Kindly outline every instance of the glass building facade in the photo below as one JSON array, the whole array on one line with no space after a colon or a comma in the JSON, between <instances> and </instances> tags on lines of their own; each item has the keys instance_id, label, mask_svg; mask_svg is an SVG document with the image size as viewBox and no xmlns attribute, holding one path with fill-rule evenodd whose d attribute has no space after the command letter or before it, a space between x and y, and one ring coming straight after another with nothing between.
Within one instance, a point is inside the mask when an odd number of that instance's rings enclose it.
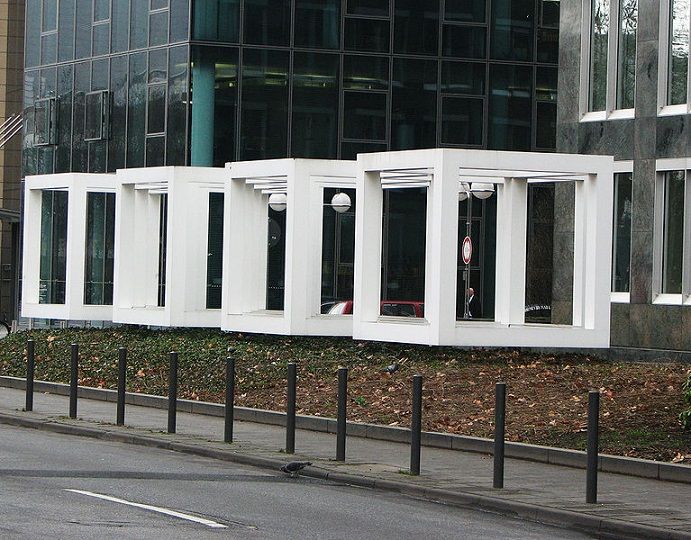
<instances>
[{"instance_id":1,"label":"glass building facade","mask_svg":"<svg viewBox=\"0 0 691 540\"><path fill-rule=\"evenodd\" d=\"M553 150L555 141L559 1L553 0L474 0L470 1L352 0L143 0L121 1L28 0L26 16L24 174L113 171L119 168L164 165L221 165L228 161L285 157L354 158L358 152L450 146L520 150Z\"/></svg>"}]
</instances>

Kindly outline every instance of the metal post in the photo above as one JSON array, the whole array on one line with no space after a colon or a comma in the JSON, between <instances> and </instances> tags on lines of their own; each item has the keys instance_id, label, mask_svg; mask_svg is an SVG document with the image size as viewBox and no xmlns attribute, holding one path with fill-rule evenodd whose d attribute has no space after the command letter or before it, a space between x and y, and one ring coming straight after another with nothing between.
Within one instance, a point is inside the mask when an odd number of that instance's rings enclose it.
<instances>
[{"instance_id":1,"label":"metal post","mask_svg":"<svg viewBox=\"0 0 691 540\"><path fill-rule=\"evenodd\" d=\"M347 385L348 369L344 367L338 369L338 405L337 428L337 438L336 461L345 461L346 447L346 424L347 402Z\"/></svg>"},{"instance_id":2,"label":"metal post","mask_svg":"<svg viewBox=\"0 0 691 540\"><path fill-rule=\"evenodd\" d=\"M411 430L411 442L410 475L420 475L421 433L422 425L422 387L423 377L420 375L414 375L412 381L412 407Z\"/></svg>"},{"instance_id":3,"label":"metal post","mask_svg":"<svg viewBox=\"0 0 691 540\"><path fill-rule=\"evenodd\" d=\"M495 423L494 446L494 465L493 488L504 488L504 466L505 444L505 417L506 395L506 383L497 383L495 387Z\"/></svg>"},{"instance_id":4,"label":"metal post","mask_svg":"<svg viewBox=\"0 0 691 540\"><path fill-rule=\"evenodd\" d=\"M589 391L588 410L587 449L587 467L586 490L586 503L597 503L597 486L599 435L599 401L600 395L598 391Z\"/></svg>"},{"instance_id":5,"label":"metal post","mask_svg":"<svg viewBox=\"0 0 691 540\"><path fill-rule=\"evenodd\" d=\"M178 356L178 352L169 352L169 380L168 413L168 433L176 433L176 414L177 398Z\"/></svg>"},{"instance_id":6,"label":"metal post","mask_svg":"<svg viewBox=\"0 0 691 540\"><path fill-rule=\"evenodd\" d=\"M127 350L124 346L118 349L118 375L117 398L116 423L118 425L124 425L125 417L126 377Z\"/></svg>"},{"instance_id":7,"label":"metal post","mask_svg":"<svg viewBox=\"0 0 691 540\"><path fill-rule=\"evenodd\" d=\"M73 343L71 346L71 372L70 383L69 406L69 417L73 419L77 417L77 400L78 378L78 367L79 345Z\"/></svg>"},{"instance_id":8,"label":"metal post","mask_svg":"<svg viewBox=\"0 0 691 540\"><path fill-rule=\"evenodd\" d=\"M293 454L295 450L295 424L296 402L296 363L288 363L287 368L287 396L286 419L286 438L285 451L289 454Z\"/></svg>"},{"instance_id":9,"label":"metal post","mask_svg":"<svg viewBox=\"0 0 691 540\"><path fill-rule=\"evenodd\" d=\"M27 362L26 383L25 392L26 390L25 403L25 411L33 411L34 374L35 372L35 340L27 340Z\"/></svg>"},{"instance_id":10,"label":"metal post","mask_svg":"<svg viewBox=\"0 0 691 540\"><path fill-rule=\"evenodd\" d=\"M229 355L226 359L226 378L225 401L225 413L224 436L224 442L229 443L233 442L234 405L235 379L235 361L234 357Z\"/></svg>"}]
</instances>

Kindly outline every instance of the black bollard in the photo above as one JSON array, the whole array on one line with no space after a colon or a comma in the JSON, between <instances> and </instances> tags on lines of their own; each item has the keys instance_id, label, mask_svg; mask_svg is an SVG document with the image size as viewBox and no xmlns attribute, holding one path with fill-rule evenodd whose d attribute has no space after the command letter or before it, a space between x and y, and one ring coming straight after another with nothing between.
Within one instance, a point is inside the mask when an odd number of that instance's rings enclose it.
<instances>
[{"instance_id":1,"label":"black bollard","mask_svg":"<svg viewBox=\"0 0 691 540\"><path fill-rule=\"evenodd\" d=\"M506 383L497 383L495 387L495 421L494 454L494 465L493 488L504 488L504 482L505 429Z\"/></svg>"},{"instance_id":2,"label":"black bollard","mask_svg":"<svg viewBox=\"0 0 691 540\"><path fill-rule=\"evenodd\" d=\"M169 385L168 408L168 433L176 433L176 415L177 401L178 367L178 352L169 352Z\"/></svg>"},{"instance_id":3,"label":"black bollard","mask_svg":"<svg viewBox=\"0 0 691 540\"><path fill-rule=\"evenodd\" d=\"M336 460L341 461L345 461L346 449L346 429L347 399L347 385L348 369L344 367L338 369L338 404L337 427L337 439Z\"/></svg>"},{"instance_id":4,"label":"black bollard","mask_svg":"<svg viewBox=\"0 0 691 540\"><path fill-rule=\"evenodd\" d=\"M77 401L78 379L78 364L79 348L78 344L71 344L71 373L70 382L69 405L69 417L73 419L77 418Z\"/></svg>"},{"instance_id":5,"label":"black bollard","mask_svg":"<svg viewBox=\"0 0 691 540\"><path fill-rule=\"evenodd\" d=\"M414 375L412 381L412 407L411 430L411 442L410 475L420 475L421 436L422 424L422 387L423 377L420 375Z\"/></svg>"},{"instance_id":6,"label":"black bollard","mask_svg":"<svg viewBox=\"0 0 691 540\"><path fill-rule=\"evenodd\" d=\"M228 356L226 359L226 377L225 400L225 413L224 436L224 442L229 443L233 442L234 405L235 379L235 361L234 356Z\"/></svg>"},{"instance_id":7,"label":"black bollard","mask_svg":"<svg viewBox=\"0 0 691 540\"><path fill-rule=\"evenodd\" d=\"M589 391L588 410L587 447L587 467L586 490L586 503L597 503L597 485L598 463L599 439L599 401L600 395L598 391Z\"/></svg>"},{"instance_id":8,"label":"black bollard","mask_svg":"<svg viewBox=\"0 0 691 540\"><path fill-rule=\"evenodd\" d=\"M35 340L27 340L27 362L26 383L25 392L26 390L25 403L25 411L33 411L34 374L35 372Z\"/></svg>"},{"instance_id":9,"label":"black bollard","mask_svg":"<svg viewBox=\"0 0 691 540\"><path fill-rule=\"evenodd\" d=\"M117 425L124 425L125 417L126 377L127 350L124 346L118 349L118 374L117 397L116 422Z\"/></svg>"},{"instance_id":10,"label":"black bollard","mask_svg":"<svg viewBox=\"0 0 691 540\"><path fill-rule=\"evenodd\" d=\"M285 452L292 455L295 451L295 425L296 403L296 363L288 363L287 368L287 396L286 419L286 437Z\"/></svg>"}]
</instances>

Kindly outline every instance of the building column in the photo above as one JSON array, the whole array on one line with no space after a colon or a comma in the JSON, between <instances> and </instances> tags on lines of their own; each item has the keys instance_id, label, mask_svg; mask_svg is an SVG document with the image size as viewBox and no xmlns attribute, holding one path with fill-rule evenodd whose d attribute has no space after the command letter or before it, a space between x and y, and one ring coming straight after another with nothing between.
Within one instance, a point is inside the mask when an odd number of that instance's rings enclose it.
<instances>
[{"instance_id":1,"label":"building column","mask_svg":"<svg viewBox=\"0 0 691 540\"><path fill-rule=\"evenodd\" d=\"M215 74L215 63L201 58L196 58L193 63L192 70L191 156L190 165L195 166L213 166L214 136Z\"/></svg>"}]
</instances>

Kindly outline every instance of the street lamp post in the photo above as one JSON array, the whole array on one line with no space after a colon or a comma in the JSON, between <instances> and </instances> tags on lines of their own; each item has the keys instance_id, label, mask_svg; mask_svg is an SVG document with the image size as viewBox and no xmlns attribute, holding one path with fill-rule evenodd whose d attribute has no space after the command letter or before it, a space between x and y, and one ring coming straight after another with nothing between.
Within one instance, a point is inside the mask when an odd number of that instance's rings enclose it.
<instances>
[{"instance_id":1,"label":"street lamp post","mask_svg":"<svg viewBox=\"0 0 691 540\"><path fill-rule=\"evenodd\" d=\"M466 212L466 238L472 239L472 200L474 196L482 200L489 198L494 192L494 188L493 184L481 183L470 183L462 182L460 186L458 196L459 202L466 200L467 211ZM463 318L467 319L471 318L469 306L470 270L471 257L470 256L465 259L464 280L465 287L464 300L464 311Z\"/></svg>"}]
</instances>

